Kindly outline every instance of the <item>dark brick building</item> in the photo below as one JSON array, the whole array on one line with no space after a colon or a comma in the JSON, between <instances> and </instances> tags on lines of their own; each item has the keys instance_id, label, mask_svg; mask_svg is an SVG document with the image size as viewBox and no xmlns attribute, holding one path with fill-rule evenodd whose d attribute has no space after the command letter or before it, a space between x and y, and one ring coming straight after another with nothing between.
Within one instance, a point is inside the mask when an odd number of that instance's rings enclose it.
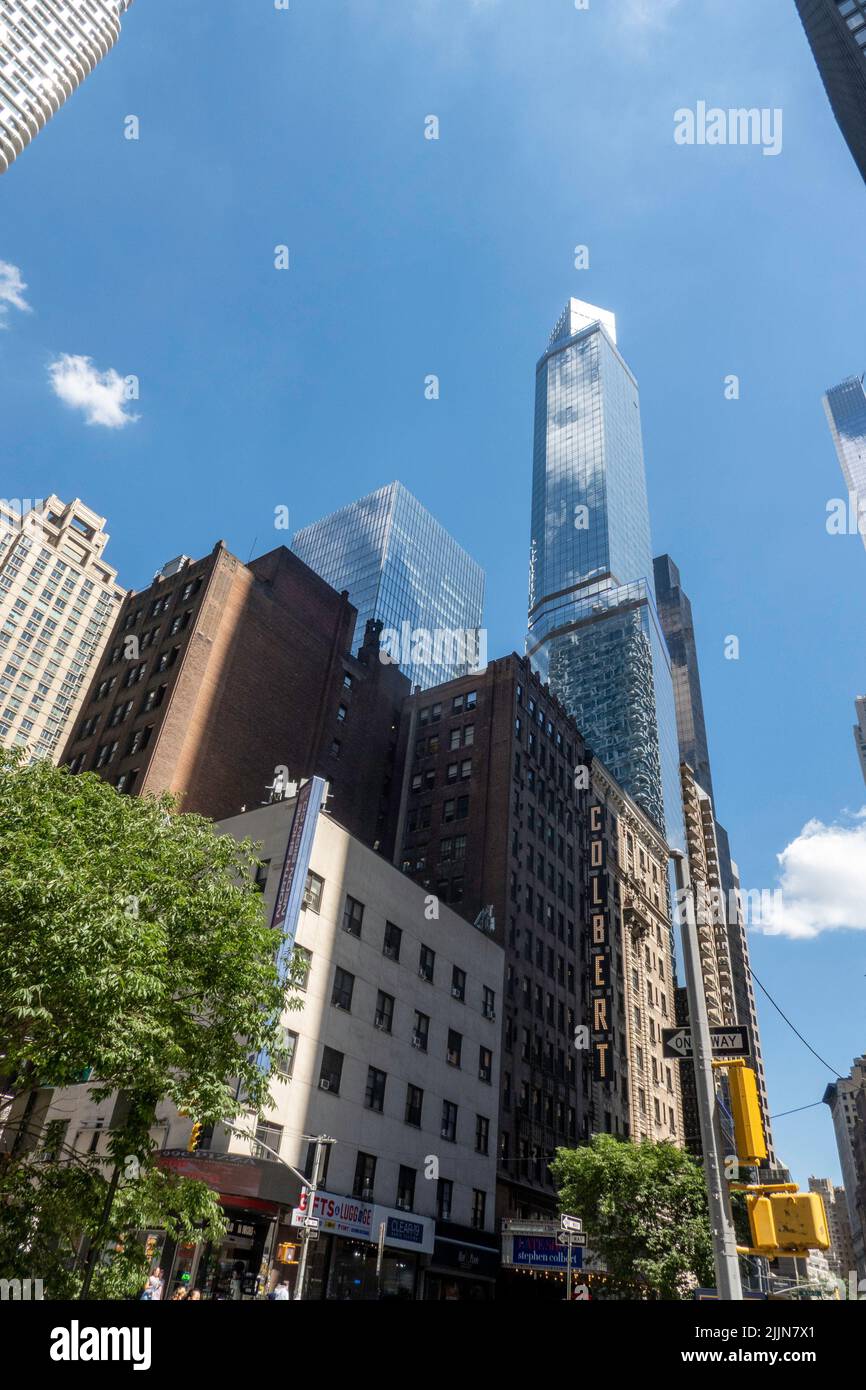
<instances>
[{"instance_id":1,"label":"dark brick building","mask_svg":"<svg viewBox=\"0 0 866 1390\"><path fill-rule=\"evenodd\" d=\"M414 695L404 704L403 734L407 747L396 861L421 884L471 921L492 907L495 937L506 949L505 999L501 1012L502 1042L498 1216L551 1215L556 1201L546 1165L558 1146L573 1146L597 1131L629 1134L628 1088L625 1074L624 983L622 954L616 943L620 918L616 816L605 817L603 877L617 928L609 954L609 1005L614 1023L608 1084L593 1079L593 1054L575 1048L576 1026L592 1024L590 917L590 787L586 784L592 760L572 719L521 657L513 655L492 662L485 671Z\"/></svg>"},{"instance_id":2,"label":"dark brick building","mask_svg":"<svg viewBox=\"0 0 866 1390\"><path fill-rule=\"evenodd\" d=\"M320 774L330 779L333 797L328 808L353 835L391 855L397 789L392 774L398 750L399 712L410 685L395 667L378 661L377 631L368 631L366 645L354 656L349 651L357 615L345 592L339 595L284 546L244 565L220 541L209 555L195 562L183 557L165 566L147 590L128 595L62 758L75 772L95 771L121 791L135 794L172 792L182 810L223 818L265 801L274 779Z\"/></svg>"}]
</instances>

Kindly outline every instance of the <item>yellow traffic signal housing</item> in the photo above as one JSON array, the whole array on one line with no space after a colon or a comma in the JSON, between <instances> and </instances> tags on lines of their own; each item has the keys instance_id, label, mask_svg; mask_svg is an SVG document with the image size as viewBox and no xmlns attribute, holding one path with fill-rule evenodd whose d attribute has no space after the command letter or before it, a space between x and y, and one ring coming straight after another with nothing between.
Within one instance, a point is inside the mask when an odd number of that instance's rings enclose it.
<instances>
[{"instance_id":1,"label":"yellow traffic signal housing","mask_svg":"<svg viewBox=\"0 0 866 1390\"><path fill-rule=\"evenodd\" d=\"M292 1243L282 1243L277 1246L276 1256L277 1262L286 1264L297 1263L297 1245Z\"/></svg>"},{"instance_id":2,"label":"yellow traffic signal housing","mask_svg":"<svg viewBox=\"0 0 866 1390\"><path fill-rule=\"evenodd\" d=\"M747 1205L754 1248L769 1254L813 1249L828 1250L831 1243L823 1200L819 1193L773 1193L765 1196L746 1196Z\"/></svg>"},{"instance_id":3,"label":"yellow traffic signal housing","mask_svg":"<svg viewBox=\"0 0 866 1390\"><path fill-rule=\"evenodd\" d=\"M728 1080L735 1137L737 1158L744 1164L755 1165L764 1162L768 1156L758 1095L756 1077L753 1069L742 1067L729 1067Z\"/></svg>"},{"instance_id":4,"label":"yellow traffic signal housing","mask_svg":"<svg viewBox=\"0 0 866 1390\"><path fill-rule=\"evenodd\" d=\"M187 1152L194 1152L197 1148L200 1140L203 1127L202 1122L195 1121L193 1125L190 1134L187 1145Z\"/></svg>"}]
</instances>

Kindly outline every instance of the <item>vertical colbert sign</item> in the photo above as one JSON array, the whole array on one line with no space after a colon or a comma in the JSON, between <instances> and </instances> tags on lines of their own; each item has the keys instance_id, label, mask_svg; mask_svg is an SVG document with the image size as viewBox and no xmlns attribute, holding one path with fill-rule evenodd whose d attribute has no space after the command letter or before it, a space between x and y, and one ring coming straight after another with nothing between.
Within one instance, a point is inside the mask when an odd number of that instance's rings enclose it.
<instances>
[{"instance_id":1,"label":"vertical colbert sign","mask_svg":"<svg viewBox=\"0 0 866 1390\"><path fill-rule=\"evenodd\" d=\"M591 1039L594 1081L611 1087L613 1078L613 1036L609 881L607 871L606 811L601 804L590 806L590 868L589 887L590 929L590 969Z\"/></svg>"}]
</instances>

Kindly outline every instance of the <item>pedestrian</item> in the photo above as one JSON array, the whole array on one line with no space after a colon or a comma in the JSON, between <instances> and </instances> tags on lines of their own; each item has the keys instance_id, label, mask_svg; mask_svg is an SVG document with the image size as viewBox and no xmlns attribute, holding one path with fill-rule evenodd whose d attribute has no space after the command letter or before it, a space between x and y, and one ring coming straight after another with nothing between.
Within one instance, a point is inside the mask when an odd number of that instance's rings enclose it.
<instances>
[{"instance_id":1,"label":"pedestrian","mask_svg":"<svg viewBox=\"0 0 866 1390\"><path fill-rule=\"evenodd\" d=\"M164 1285L164 1280L162 1268L157 1265L148 1277L140 1297L141 1301L157 1301L163 1299Z\"/></svg>"},{"instance_id":2,"label":"pedestrian","mask_svg":"<svg viewBox=\"0 0 866 1390\"><path fill-rule=\"evenodd\" d=\"M175 1289L171 1297L171 1301L184 1301L187 1297L187 1291L185 1287L181 1286Z\"/></svg>"},{"instance_id":3,"label":"pedestrian","mask_svg":"<svg viewBox=\"0 0 866 1390\"><path fill-rule=\"evenodd\" d=\"M289 1283L285 1280L281 1280L275 1287L268 1296L268 1299L274 1301L290 1301Z\"/></svg>"},{"instance_id":4,"label":"pedestrian","mask_svg":"<svg viewBox=\"0 0 866 1390\"><path fill-rule=\"evenodd\" d=\"M201 1289L194 1289L190 1292L188 1301L201 1301Z\"/></svg>"}]
</instances>

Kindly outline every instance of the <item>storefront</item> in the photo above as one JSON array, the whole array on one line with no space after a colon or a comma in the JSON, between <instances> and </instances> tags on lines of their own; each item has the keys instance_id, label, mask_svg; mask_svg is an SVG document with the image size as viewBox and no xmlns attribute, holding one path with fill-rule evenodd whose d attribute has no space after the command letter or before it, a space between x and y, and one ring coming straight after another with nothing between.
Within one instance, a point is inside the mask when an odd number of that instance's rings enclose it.
<instances>
[{"instance_id":1,"label":"storefront","mask_svg":"<svg viewBox=\"0 0 866 1390\"><path fill-rule=\"evenodd\" d=\"M433 1257L425 1278L425 1300L430 1301L487 1301L493 1299L500 1259L499 1240L497 1236L451 1223L437 1222Z\"/></svg>"},{"instance_id":2,"label":"storefront","mask_svg":"<svg viewBox=\"0 0 866 1390\"><path fill-rule=\"evenodd\" d=\"M323 1191L316 1194L312 1211L308 1211L306 1192L292 1215L292 1224L299 1237L307 1215L319 1220L318 1239L311 1242L306 1293L309 1299L333 1299L338 1301L413 1300L422 1297L423 1273L434 1250L435 1224L432 1219Z\"/></svg>"},{"instance_id":3,"label":"storefront","mask_svg":"<svg viewBox=\"0 0 866 1390\"><path fill-rule=\"evenodd\" d=\"M222 1241L178 1245L165 1237L159 1258L166 1277L165 1298L170 1299L177 1288L198 1289L203 1299L234 1300L262 1297L273 1278L278 1233L299 1192L299 1182L284 1165L241 1155L207 1153L189 1154L184 1151L163 1151L157 1161L172 1172L204 1182L217 1192L229 1224ZM277 1265L278 1277L290 1277Z\"/></svg>"}]
</instances>

